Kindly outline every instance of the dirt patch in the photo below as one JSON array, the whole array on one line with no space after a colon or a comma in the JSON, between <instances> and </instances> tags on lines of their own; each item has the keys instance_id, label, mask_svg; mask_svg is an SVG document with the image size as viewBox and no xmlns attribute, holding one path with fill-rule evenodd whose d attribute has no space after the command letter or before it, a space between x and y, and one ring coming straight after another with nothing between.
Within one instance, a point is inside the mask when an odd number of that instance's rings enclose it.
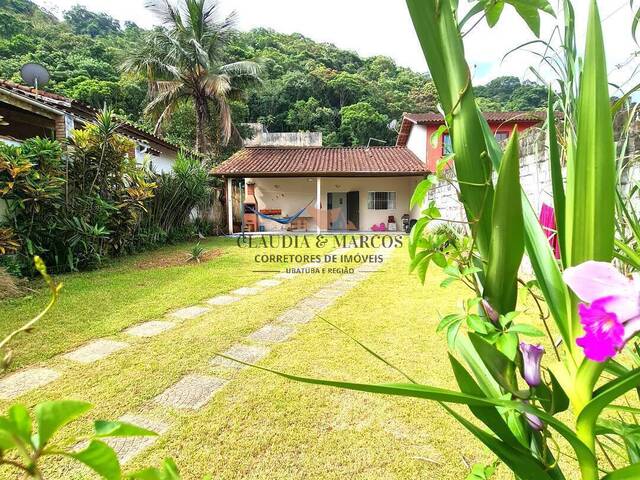
<instances>
[{"instance_id":1,"label":"dirt patch","mask_svg":"<svg viewBox=\"0 0 640 480\"><path fill-rule=\"evenodd\" d=\"M4 269L0 267L0 301L12 298L17 298L25 295L31 291L26 284L26 280L15 277L11 275Z\"/></svg>"},{"instance_id":2,"label":"dirt patch","mask_svg":"<svg viewBox=\"0 0 640 480\"><path fill-rule=\"evenodd\" d=\"M144 270L158 268L164 268L185 265L198 265L198 262L194 261L188 261L190 255L186 252L175 252L175 253L164 255L156 255L150 258L136 262L135 265L138 269ZM200 263L205 263L221 256L224 252L220 249L213 249L205 252L200 259Z\"/></svg>"}]
</instances>

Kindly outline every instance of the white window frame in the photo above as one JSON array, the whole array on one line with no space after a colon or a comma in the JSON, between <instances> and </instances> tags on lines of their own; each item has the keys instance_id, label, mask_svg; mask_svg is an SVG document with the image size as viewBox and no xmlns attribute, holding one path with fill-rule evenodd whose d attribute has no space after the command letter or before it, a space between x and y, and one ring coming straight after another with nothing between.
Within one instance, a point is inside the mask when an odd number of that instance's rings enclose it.
<instances>
[{"instance_id":1,"label":"white window frame","mask_svg":"<svg viewBox=\"0 0 640 480\"><path fill-rule=\"evenodd\" d=\"M397 191L367 191L367 209L375 211L393 211L397 209ZM375 193L383 193L387 194L387 208L375 208ZM389 194L393 194L393 201L391 201L391 195ZM392 202L392 208L389 207ZM374 193L373 197L370 196Z\"/></svg>"}]
</instances>

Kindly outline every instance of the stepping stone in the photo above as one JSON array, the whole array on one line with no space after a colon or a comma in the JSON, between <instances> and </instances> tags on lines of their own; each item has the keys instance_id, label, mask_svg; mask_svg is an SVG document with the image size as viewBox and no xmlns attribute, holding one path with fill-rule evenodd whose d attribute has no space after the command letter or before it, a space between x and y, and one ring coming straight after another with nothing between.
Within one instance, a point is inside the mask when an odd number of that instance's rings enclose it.
<instances>
[{"instance_id":1,"label":"stepping stone","mask_svg":"<svg viewBox=\"0 0 640 480\"><path fill-rule=\"evenodd\" d=\"M84 364L89 364L107 357L116 352L129 346L129 344L122 342L104 339L99 339L66 354L62 356L69 360Z\"/></svg>"},{"instance_id":2,"label":"stepping stone","mask_svg":"<svg viewBox=\"0 0 640 480\"><path fill-rule=\"evenodd\" d=\"M158 436L142 437L116 437L103 439L116 453L121 464L128 462L146 448L150 447L158 440L159 436L165 433L169 428L168 424L155 419L151 419L138 415L128 414L121 417L120 421L132 424L145 429L150 430L158 434Z\"/></svg>"},{"instance_id":3,"label":"stepping stone","mask_svg":"<svg viewBox=\"0 0 640 480\"><path fill-rule=\"evenodd\" d=\"M248 363L255 363L265 357L269 353L269 349L267 347L256 345L252 345L236 344L224 353L226 355ZM211 362L213 365L236 369L240 369L247 368L247 366L237 362L222 357L216 356Z\"/></svg>"},{"instance_id":4,"label":"stepping stone","mask_svg":"<svg viewBox=\"0 0 640 480\"><path fill-rule=\"evenodd\" d=\"M180 320L184 320L196 318L204 314L210 310L207 306L195 306L187 307L173 312L168 315L171 317L176 318Z\"/></svg>"},{"instance_id":5,"label":"stepping stone","mask_svg":"<svg viewBox=\"0 0 640 480\"><path fill-rule=\"evenodd\" d=\"M0 399L5 400L10 400L22 395L30 391L48 384L57 379L61 374L54 370L42 368L32 368L27 370L19 371L4 378L0 379Z\"/></svg>"},{"instance_id":6,"label":"stepping stone","mask_svg":"<svg viewBox=\"0 0 640 480\"><path fill-rule=\"evenodd\" d=\"M334 289L326 288L317 292L314 296L316 298L328 299L332 299L334 300L340 297L345 293Z\"/></svg>"},{"instance_id":7,"label":"stepping stone","mask_svg":"<svg viewBox=\"0 0 640 480\"><path fill-rule=\"evenodd\" d=\"M160 334L174 327L176 323L164 321L149 321L133 327L127 329L123 332L129 335L137 337L152 337Z\"/></svg>"},{"instance_id":8,"label":"stepping stone","mask_svg":"<svg viewBox=\"0 0 640 480\"><path fill-rule=\"evenodd\" d=\"M255 284L256 287L267 288L274 287L280 285L282 282L278 280L270 279L266 279L260 281Z\"/></svg>"},{"instance_id":9,"label":"stepping stone","mask_svg":"<svg viewBox=\"0 0 640 480\"><path fill-rule=\"evenodd\" d=\"M298 308L294 308L286 311L277 318L276 322L293 325L300 324L305 324L312 320L315 316L315 312L311 309Z\"/></svg>"},{"instance_id":10,"label":"stepping stone","mask_svg":"<svg viewBox=\"0 0 640 480\"><path fill-rule=\"evenodd\" d=\"M275 278L282 279L289 279L296 278L294 277L298 274L294 273L291 273L283 272L276 275L275 274Z\"/></svg>"},{"instance_id":11,"label":"stepping stone","mask_svg":"<svg viewBox=\"0 0 640 480\"><path fill-rule=\"evenodd\" d=\"M348 291L356 286L357 282L356 282L352 280L351 281L344 279L342 279L332 284L331 287L334 289L342 290L344 292Z\"/></svg>"},{"instance_id":12,"label":"stepping stone","mask_svg":"<svg viewBox=\"0 0 640 480\"><path fill-rule=\"evenodd\" d=\"M175 384L156 397L154 401L161 405L181 409L197 410L209 402L213 395L227 383L227 380L215 377L192 374L184 377Z\"/></svg>"},{"instance_id":13,"label":"stepping stone","mask_svg":"<svg viewBox=\"0 0 640 480\"><path fill-rule=\"evenodd\" d=\"M288 326L267 325L248 336L249 339L256 342L275 343L279 343L286 340L295 332L295 328Z\"/></svg>"},{"instance_id":14,"label":"stepping stone","mask_svg":"<svg viewBox=\"0 0 640 480\"><path fill-rule=\"evenodd\" d=\"M261 292L261 289L252 287L243 287L231 292L231 293L235 295L242 296L248 296L255 295Z\"/></svg>"},{"instance_id":15,"label":"stepping stone","mask_svg":"<svg viewBox=\"0 0 640 480\"><path fill-rule=\"evenodd\" d=\"M325 298L310 297L310 298L305 299L298 303L297 307L302 308L314 310L320 310L326 308L332 304L334 300Z\"/></svg>"},{"instance_id":16,"label":"stepping stone","mask_svg":"<svg viewBox=\"0 0 640 480\"><path fill-rule=\"evenodd\" d=\"M214 297L210 299L205 302L211 305L217 306L222 305L227 305L238 301L242 298L236 296L226 295L219 295L221 296Z\"/></svg>"}]
</instances>

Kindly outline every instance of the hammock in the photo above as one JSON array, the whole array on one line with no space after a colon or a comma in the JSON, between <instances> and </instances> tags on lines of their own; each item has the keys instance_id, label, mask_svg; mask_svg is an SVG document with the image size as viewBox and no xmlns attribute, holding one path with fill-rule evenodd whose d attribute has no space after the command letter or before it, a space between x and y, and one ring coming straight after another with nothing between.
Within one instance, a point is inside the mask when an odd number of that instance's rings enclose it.
<instances>
[{"instance_id":1,"label":"hammock","mask_svg":"<svg viewBox=\"0 0 640 480\"><path fill-rule=\"evenodd\" d=\"M315 200L311 200L307 205L294 215L287 217L275 217L271 216L261 213L253 208L249 206L252 211L260 217L268 220L276 222L283 225L291 224L302 215L305 211Z\"/></svg>"}]
</instances>

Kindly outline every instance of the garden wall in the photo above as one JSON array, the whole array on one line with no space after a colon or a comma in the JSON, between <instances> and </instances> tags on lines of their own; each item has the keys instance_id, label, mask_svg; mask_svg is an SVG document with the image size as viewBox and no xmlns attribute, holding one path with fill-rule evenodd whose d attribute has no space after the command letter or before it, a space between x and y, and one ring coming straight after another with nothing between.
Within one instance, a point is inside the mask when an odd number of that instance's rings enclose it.
<instances>
[{"instance_id":1,"label":"garden wall","mask_svg":"<svg viewBox=\"0 0 640 480\"><path fill-rule=\"evenodd\" d=\"M521 183L535 211L539 213L543 202L553 206L551 179L546 142L546 135L543 130L532 128L522 136L520 141L521 155L520 161ZM442 218L459 221L466 221L464 211L457 197L457 192L455 186L442 182L428 193L428 201L434 201L441 212ZM623 171L621 183L623 192L627 192L636 182L640 182L640 128L640 119L637 119L632 125L630 129L627 152L627 166ZM622 119L616 122L616 130L621 130ZM525 260L524 270L529 271L528 262ZM566 180L566 167L563 166L563 175ZM640 208L640 203L635 207ZM454 177L451 182L455 183Z\"/></svg>"}]
</instances>

